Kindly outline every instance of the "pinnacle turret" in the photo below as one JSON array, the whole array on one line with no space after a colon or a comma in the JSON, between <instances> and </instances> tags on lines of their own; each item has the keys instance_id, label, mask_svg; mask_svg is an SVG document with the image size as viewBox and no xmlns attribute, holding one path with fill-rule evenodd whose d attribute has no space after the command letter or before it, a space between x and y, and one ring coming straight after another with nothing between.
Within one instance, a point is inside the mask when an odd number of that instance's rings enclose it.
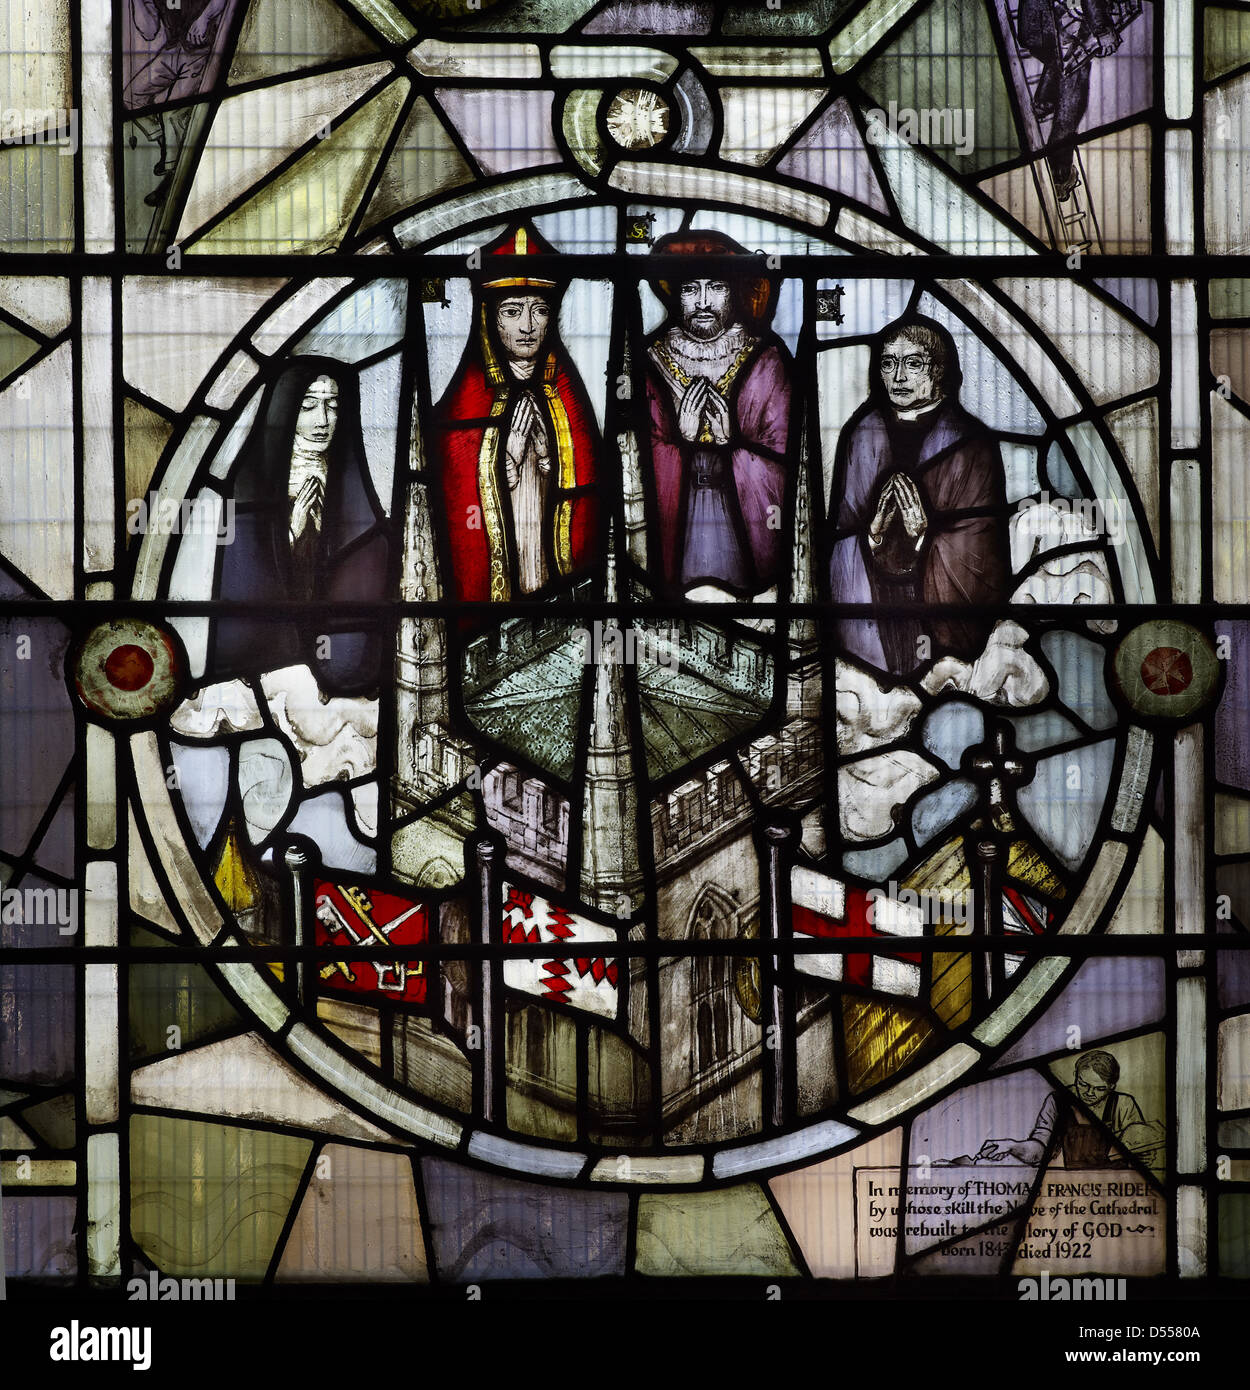
<instances>
[{"instance_id":1,"label":"pinnacle turret","mask_svg":"<svg viewBox=\"0 0 1250 1390\"><path fill-rule=\"evenodd\" d=\"M580 892L584 901L603 911L627 915L641 897L642 881L638 848L639 822L638 788L626 698L625 668L619 622L612 612L598 624L599 630L587 646L596 666L591 704L584 800ZM617 603L617 579L613 535L609 533L604 595L608 606Z\"/></svg>"}]
</instances>

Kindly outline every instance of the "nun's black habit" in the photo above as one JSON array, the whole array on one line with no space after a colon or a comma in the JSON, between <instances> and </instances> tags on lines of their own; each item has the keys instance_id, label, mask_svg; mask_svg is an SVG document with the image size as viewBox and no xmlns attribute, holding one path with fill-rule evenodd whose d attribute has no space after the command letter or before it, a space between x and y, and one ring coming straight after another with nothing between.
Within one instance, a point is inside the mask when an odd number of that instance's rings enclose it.
<instances>
[{"instance_id":1,"label":"nun's black habit","mask_svg":"<svg viewBox=\"0 0 1250 1390\"><path fill-rule=\"evenodd\" d=\"M381 604L387 595L390 544L385 515L373 489L362 439L358 378L343 362L303 356L288 364L266 390L257 419L232 472L235 527L233 543L223 547L218 594L223 601L246 604L256 615L222 616L216 621L210 672L214 680L253 675L295 664L308 663L325 693L365 693L376 686L380 669L381 633L378 616L335 615L335 603ZM323 375L338 385L337 423L326 453L327 470L320 531L310 564L297 564L290 536L291 510L288 487L297 419L309 386ZM308 607L281 615L271 605L295 602Z\"/></svg>"}]
</instances>

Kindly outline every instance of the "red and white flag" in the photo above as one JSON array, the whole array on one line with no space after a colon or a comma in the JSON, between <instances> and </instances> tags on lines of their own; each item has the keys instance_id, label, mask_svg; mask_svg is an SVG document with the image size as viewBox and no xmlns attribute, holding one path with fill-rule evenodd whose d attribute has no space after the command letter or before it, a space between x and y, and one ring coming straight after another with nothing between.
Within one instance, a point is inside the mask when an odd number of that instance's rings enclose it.
<instances>
[{"instance_id":1,"label":"red and white flag","mask_svg":"<svg viewBox=\"0 0 1250 1390\"><path fill-rule=\"evenodd\" d=\"M619 1003L619 961L600 952L603 943L618 941L615 928L586 920L529 891L505 883L502 922L503 944L544 944L550 942L568 950L583 948L571 955L556 958L534 957L504 960L504 985L541 998L615 1019Z\"/></svg>"},{"instance_id":2,"label":"red and white flag","mask_svg":"<svg viewBox=\"0 0 1250 1390\"><path fill-rule=\"evenodd\" d=\"M1003 889L1003 933L1035 936L1044 934L1048 925L1053 919L1053 915L1040 900L1024 894L1010 884ZM1004 973L1006 977L1012 976L1024 961L1025 957L1019 954L1004 953Z\"/></svg>"},{"instance_id":3,"label":"red and white flag","mask_svg":"<svg viewBox=\"0 0 1250 1390\"><path fill-rule=\"evenodd\" d=\"M924 932L924 908L877 889L867 890L851 888L837 880L806 867L796 866L791 873L792 924L797 939L820 939L916 937ZM851 983L895 996L918 997L921 985L921 954L912 952L899 954L795 952L795 969L831 981Z\"/></svg>"}]
</instances>

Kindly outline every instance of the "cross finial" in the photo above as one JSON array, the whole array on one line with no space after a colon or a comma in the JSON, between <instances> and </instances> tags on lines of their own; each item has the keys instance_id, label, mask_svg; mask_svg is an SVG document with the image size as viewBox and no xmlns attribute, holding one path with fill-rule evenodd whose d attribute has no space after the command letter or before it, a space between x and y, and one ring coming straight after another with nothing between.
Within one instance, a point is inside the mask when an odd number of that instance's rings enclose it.
<instances>
[{"instance_id":1,"label":"cross finial","mask_svg":"<svg viewBox=\"0 0 1250 1390\"><path fill-rule=\"evenodd\" d=\"M968 768L984 786L989 822L992 827L1004 831L1015 830L1010 790L1028 781L1031 765L1016 754L1014 729L1006 720L998 719L988 741L969 750Z\"/></svg>"}]
</instances>

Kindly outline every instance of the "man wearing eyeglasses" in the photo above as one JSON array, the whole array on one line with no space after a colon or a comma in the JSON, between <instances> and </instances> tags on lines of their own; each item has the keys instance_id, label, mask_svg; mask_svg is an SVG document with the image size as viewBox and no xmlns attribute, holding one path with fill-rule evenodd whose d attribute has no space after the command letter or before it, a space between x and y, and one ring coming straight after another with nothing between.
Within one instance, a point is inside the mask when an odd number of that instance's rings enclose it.
<instances>
[{"instance_id":1,"label":"man wearing eyeglasses","mask_svg":"<svg viewBox=\"0 0 1250 1390\"><path fill-rule=\"evenodd\" d=\"M1112 1053L1100 1050L1086 1053L1078 1059L1070 1093L1080 1105L1074 1105L1067 1094L1052 1092L1044 1100L1032 1130L1026 1139L987 1139L975 1157L978 1162L1018 1162L1034 1166L1040 1164L1054 1143L1056 1133L1066 1169L1084 1169L1123 1165L1123 1158L1112 1151L1116 1144L1149 1165L1163 1142L1162 1127L1156 1122L1146 1122L1136 1098L1116 1089L1120 1074L1119 1063Z\"/></svg>"},{"instance_id":2,"label":"man wearing eyeglasses","mask_svg":"<svg viewBox=\"0 0 1250 1390\"><path fill-rule=\"evenodd\" d=\"M869 399L850 419L840 436L829 515L833 521L830 568L832 601L864 605L869 616L840 618L839 635L845 651L883 672L908 675L944 654L972 660L981 654L993 622L992 612L951 612L951 608L998 605L1007 598L1010 586L1008 523L1004 477L996 443L987 427L958 403L962 372L951 336L933 320L916 315L888 326L875 343L871 357Z\"/></svg>"}]
</instances>

